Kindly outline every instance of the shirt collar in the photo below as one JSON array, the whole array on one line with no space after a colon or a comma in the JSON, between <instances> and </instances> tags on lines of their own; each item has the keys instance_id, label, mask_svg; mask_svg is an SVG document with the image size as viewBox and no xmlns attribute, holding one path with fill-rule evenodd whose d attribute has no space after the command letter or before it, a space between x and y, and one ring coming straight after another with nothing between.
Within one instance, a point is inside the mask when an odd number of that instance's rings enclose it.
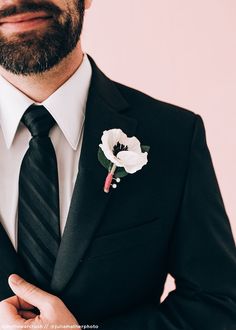
<instances>
[{"instance_id":1,"label":"shirt collar","mask_svg":"<svg viewBox=\"0 0 236 330\"><path fill-rule=\"evenodd\" d=\"M69 143L74 150L76 150L78 145L79 140L83 126L87 99L92 73L91 65L86 54L84 56L83 61L75 73L61 86L41 104L44 105L54 118ZM32 100L12 85L1 76L0 77L0 125L2 129L7 148L9 149L13 142L18 126L23 115L27 108L35 102Z\"/></svg>"}]
</instances>

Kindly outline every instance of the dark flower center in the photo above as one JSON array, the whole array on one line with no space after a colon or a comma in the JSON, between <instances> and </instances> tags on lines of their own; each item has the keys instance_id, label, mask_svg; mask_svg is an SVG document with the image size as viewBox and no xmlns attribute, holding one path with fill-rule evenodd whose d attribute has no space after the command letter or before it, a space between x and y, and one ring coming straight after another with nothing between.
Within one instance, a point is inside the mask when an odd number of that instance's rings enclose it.
<instances>
[{"instance_id":1,"label":"dark flower center","mask_svg":"<svg viewBox=\"0 0 236 330\"><path fill-rule=\"evenodd\" d=\"M122 144L121 144L118 142L113 148L113 152L114 156L117 156L118 153L122 151L128 151L128 146L126 146Z\"/></svg>"}]
</instances>

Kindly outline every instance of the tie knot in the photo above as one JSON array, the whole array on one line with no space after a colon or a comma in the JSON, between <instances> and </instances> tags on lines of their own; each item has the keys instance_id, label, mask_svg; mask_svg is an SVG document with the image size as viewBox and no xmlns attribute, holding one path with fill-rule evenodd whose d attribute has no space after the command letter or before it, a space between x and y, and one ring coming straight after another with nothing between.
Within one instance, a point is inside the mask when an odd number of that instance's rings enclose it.
<instances>
[{"instance_id":1,"label":"tie knot","mask_svg":"<svg viewBox=\"0 0 236 330\"><path fill-rule=\"evenodd\" d=\"M55 124L55 120L54 119L44 106L31 105L26 111L23 116L21 120L28 129L33 137L40 136L38 137L48 136L50 130L53 126Z\"/></svg>"}]
</instances>

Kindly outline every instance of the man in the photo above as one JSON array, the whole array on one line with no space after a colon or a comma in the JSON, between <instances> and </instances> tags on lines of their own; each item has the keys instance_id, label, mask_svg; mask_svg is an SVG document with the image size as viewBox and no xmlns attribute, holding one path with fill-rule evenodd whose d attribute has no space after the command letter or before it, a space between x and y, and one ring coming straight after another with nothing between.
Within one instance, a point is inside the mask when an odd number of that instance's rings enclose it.
<instances>
[{"instance_id":1,"label":"man","mask_svg":"<svg viewBox=\"0 0 236 330\"><path fill-rule=\"evenodd\" d=\"M109 80L82 51L80 41L84 10L89 8L92 0L8 0L0 2L0 151L1 155L0 164L0 213L1 217L0 238L1 278L0 287L0 325L2 329L25 327L63 328L85 326L107 330L178 330L182 329L209 330L236 330L236 262L235 245L206 143L203 123L200 117L191 112L153 99L139 92ZM125 156L128 173L114 189L120 168L113 165L108 172L99 161L111 166L103 143L109 145L109 137L104 137L112 133L111 158L120 163ZM175 278L176 287L160 305L160 299L168 272ZM135 161L139 147L136 139L126 140L124 133L129 137L135 136L142 144L151 147L141 151L146 160L140 167Z\"/></svg>"}]
</instances>

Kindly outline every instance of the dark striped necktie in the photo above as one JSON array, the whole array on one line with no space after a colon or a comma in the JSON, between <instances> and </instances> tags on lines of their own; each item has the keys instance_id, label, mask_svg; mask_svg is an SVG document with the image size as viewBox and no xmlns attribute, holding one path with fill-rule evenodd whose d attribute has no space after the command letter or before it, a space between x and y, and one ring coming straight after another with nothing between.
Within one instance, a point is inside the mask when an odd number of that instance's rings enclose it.
<instances>
[{"instance_id":1,"label":"dark striped necktie","mask_svg":"<svg viewBox=\"0 0 236 330\"><path fill-rule=\"evenodd\" d=\"M48 111L42 106L31 105L22 117L22 121L29 130L32 136L29 143L29 147L23 159L21 166L19 180L18 224L18 252L31 278L33 278L36 284L43 289L49 289L60 242L59 207L59 200L58 177L56 155L51 140L48 135L55 121Z\"/></svg>"}]
</instances>

